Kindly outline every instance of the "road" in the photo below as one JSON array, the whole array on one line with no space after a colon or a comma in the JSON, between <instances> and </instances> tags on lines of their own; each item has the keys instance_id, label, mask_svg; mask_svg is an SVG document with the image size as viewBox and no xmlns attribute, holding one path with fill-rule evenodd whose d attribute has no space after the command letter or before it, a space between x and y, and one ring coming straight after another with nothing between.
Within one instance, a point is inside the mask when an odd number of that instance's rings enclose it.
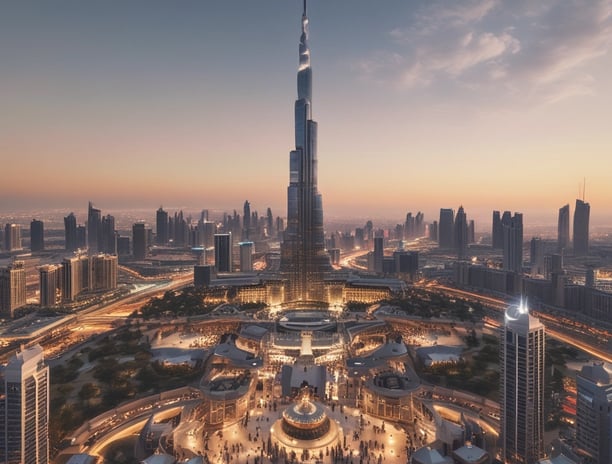
<instances>
[{"instance_id":1,"label":"road","mask_svg":"<svg viewBox=\"0 0 612 464\"><path fill-rule=\"evenodd\" d=\"M545 313L536 311L531 312L542 320L546 327L546 333L551 337L586 352L590 355L606 362L612 363L612 353L605 349L597 346L589 342L587 336L584 332L585 324L577 322L573 322L578 325L570 325L570 320L565 320L563 326L563 332L557 327L552 327L557 324L555 317ZM432 290L440 291L448 295L479 302L500 312L506 309L510 303L506 300L483 295L476 293L436 284L426 287ZM594 331L599 337L611 337L610 333L604 329L600 329L589 327L589 330Z\"/></svg>"},{"instance_id":2,"label":"road","mask_svg":"<svg viewBox=\"0 0 612 464\"><path fill-rule=\"evenodd\" d=\"M151 298L158 297L171 290L176 290L191 284L194 276L191 273L177 276L167 282L155 285L136 294L130 295L109 304L100 304L82 311L67 321L62 330L54 330L57 335L49 337L46 333L30 343L40 343L45 351L45 357L49 359L58 357L82 343L87 341L93 336L112 329L112 327L126 318Z\"/></svg>"}]
</instances>

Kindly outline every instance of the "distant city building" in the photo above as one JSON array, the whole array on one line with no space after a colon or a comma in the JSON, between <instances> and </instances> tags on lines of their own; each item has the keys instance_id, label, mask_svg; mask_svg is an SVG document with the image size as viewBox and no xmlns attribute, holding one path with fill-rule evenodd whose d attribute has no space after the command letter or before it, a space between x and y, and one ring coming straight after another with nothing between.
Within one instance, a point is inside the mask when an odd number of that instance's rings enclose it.
<instances>
[{"instance_id":1,"label":"distant city building","mask_svg":"<svg viewBox=\"0 0 612 464\"><path fill-rule=\"evenodd\" d=\"M395 262L395 272L399 274L407 276L409 280L415 281L419 270L419 253L415 251L395 251L393 255Z\"/></svg>"},{"instance_id":2,"label":"distant city building","mask_svg":"<svg viewBox=\"0 0 612 464\"><path fill-rule=\"evenodd\" d=\"M146 227L144 223L134 223L132 229L132 237L133 255L134 259L139 260L143 260L146 258L148 249L147 236L147 232Z\"/></svg>"},{"instance_id":3,"label":"distant city building","mask_svg":"<svg viewBox=\"0 0 612 464\"><path fill-rule=\"evenodd\" d=\"M44 265L39 268L39 295L40 293L39 303L41 307L51 307L57 305L61 300L61 291L62 285L61 272L62 268L58 265Z\"/></svg>"},{"instance_id":4,"label":"distant city building","mask_svg":"<svg viewBox=\"0 0 612 464\"><path fill-rule=\"evenodd\" d=\"M89 202L88 209L87 232L87 240L88 252L91 254L97 254L101 249L100 243L102 232L102 223L101 210L94 208L92 202Z\"/></svg>"},{"instance_id":5,"label":"distant city building","mask_svg":"<svg viewBox=\"0 0 612 464\"><path fill-rule=\"evenodd\" d=\"M239 242L240 258L240 272L249 272L253 271L253 256L254 246L253 242Z\"/></svg>"},{"instance_id":6,"label":"distant city building","mask_svg":"<svg viewBox=\"0 0 612 464\"><path fill-rule=\"evenodd\" d=\"M64 217L65 235L65 247L66 251L75 251L79 248L79 244L77 232L77 221L75 215L71 212L68 216Z\"/></svg>"},{"instance_id":7,"label":"distant city building","mask_svg":"<svg viewBox=\"0 0 612 464\"><path fill-rule=\"evenodd\" d=\"M130 238L125 236L118 236L117 239L117 254L120 256L127 256L131 255L130 240Z\"/></svg>"},{"instance_id":8,"label":"distant city building","mask_svg":"<svg viewBox=\"0 0 612 464\"><path fill-rule=\"evenodd\" d=\"M509 212L505 212L502 219L503 233L503 270L510 271L519 274L522 272L523 258L523 222L521 213L516 213L511 218Z\"/></svg>"},{"instance_id":9,"label":"distant city building","mask_svg":"<svg viewBox=\"0 0 612 464\"><path fill-rule=\"evenodd\" d=\"M433 241L437 241L439 240L438 233L438 221L433 221L429 226L429 239Z\"/></svg>"},{"instance_id":10,"label":"distant city building","mask_svg":"<svg viewBox=\"0 0 612 464\"><path fill-rule=\"evenodd\" d=\"M373 262L373 271L377 273L383 273L384 248L384 237L380 236L375 236L374 239Z\"/></svg>"},{"instance_id":11,"label":"distant city building","mask_svg":"<svg viewBox=\"0 0 612 464\"><path fill-rule=\"evenodd\" d=\"M530 315L527 308L521 303L520 307L512 306L506 310L503 329L501 333L500 372L501 437L502 443L502 461L507 463L528 464L534 463L543 456L544 446L544 386L545 328L538 319Z\"/></svg>"},{"instance_id":12,"label":"distant city building","mask_svg":"<svg viewBox=\"0 0 612 464\"><path fill-rule=\"evenodd\" d=\"M196 287L205 288L209 287L212 279L215 276L214 267L210 265L195 265L194 268L194 286Z\"/></svg>"},{"instance_id":13,"label":"distant city building","mask_svg":"<svg viewBox=\"0 0 612 464\"><path fill-rule=\"evenodd\" d=\"M466 258L467 251L468 237L468 224L466 215L464 211L463 206L460 206L455 217L454 230L453 229L454 239L454 247L460 260Z\"/></svg>"},{"instance_id":14,"label":"distant city building","mask_svg":"<svg viewBox=\"0 0 612 464\"><path fill-rule=\"evenodd\" d=\"M89 260L91 280L90 279L91 285L90 290L95 291L107 291L117 289L118 265L118 259L116 255L111 255L99 254L94 256L90 256Z\"/></svg>"},{"instance_id":15,"label":"distant city building","mask_svg":"<svg viewBox=\"0 0 612 464\"><path fill-rule=\"evenodd\" d=\"M189 225L185 219L182 210L177 213L175 212L174 216L169 219L169 242L171 242L173 246L181 248L187 246L189 242Z\"/></svg>"},{"instance_id":16,"label":"distant city building","mask_svg":"<svg viewBox=\"0 0 612 464\"><path fill-rule=\"evenodd\" d=\"M43 221L33 219L30 224L30 251L34 252L44 251L44 225Z\"/></svg>"},{"instance_id":17,"label":"distant city building","mask_svg":"<svg viewBox=\"0 0 612 464\"><path fill-rule=\"evenodd\" d=\"M86 254L70 258L66 258L62 263L61 282L61 292L63 301L68 302L74 302L80 294L91 287L90 281L91 277L89 262L89 258Z\"/></svg>"},{"instance_id":18,"label":"distant city building","mask_svg":"<svg viewBox=\"0 0 612 464\"><path fill-rule=\"evenodd\" d=\"M540 237L533 237L530 243L530 256L531 276L534 277L538 275L545 275L544 249L544 245Z\"/></svg>"},{"instance_id":19,"label":"distant city building","mask_svg":"<svg viewBox=\"0 0 612 464\"><path fill-rule=\"evenodd\" d=\"M441 248L450 249L454 248L454 212L452 209L448 209L442 208L440 211L440 218L438 227L439 247Z\"/></svg>"},{"instance_id":20,"label":"distant city building","mask_svg":"<svg viewBox=\"0 0 612 464\"><path fill-rule=\"evenodd\" d=\"M243 231L242 236L244 240L248 240L250 238L251 222L251 216L250 203L246 200L243 207Z\"/></svg>"},{"instance_id":21,"label":"distant city building","mask_svg":"<svg viewBox=\"0 0 612 464\"><path fill-rule=\"evenodd\" d=\"M4 377L0 383L2 390L0 397L0 462L10 464L47 464L49 460L49 451L48 434L50 385L49 376L49 369L44 362L43 350L39 344L29 348L23 349L10 359L4 371Z\"/></svg>"},{"instance_id":22,"label":"distant city building","mask_svg":"<svg viewBox=\"0 0 612 464\"><path fill-rule=\"evenodd\" d=\"M403 238L408 239L414 238L416 235L416 223L415 225L416 219L413 217L411 212L408 212L405 219L404 228L403 227L404 232L403 237L396 237L399 239Z\"/></svg>"},{"instance_id":23,"label":"distant city building","mask_svg":"<svg viewBox=\"0 0 612 464\"><path fill-rule=\"evenodd\" d=\"M12 318L16 309L26 305L26 275L24 261L14 261L12 264L4 268L0 268L0 314L6 317Z\"/></svg>"},{"instance_id":24,"label":"distant city building","mask_svg":"<svg viewBox=\"0 0 612 464\"><path fill-rule=\"evenodd\" d=\"M560 253L563 250L568 248L570 244L570 206L571 205L567 204L559 209L558 220L558 231L557 248Z\"/></svg>"},{"instance_id":25,"label":"distant city building","mask_svg":"<svg viewBox=\"0 0 612 464\"><path fill-rule=\"evenodd\" d=\"M578 454L584 459L584 464L612 464L612 382L610 374L604 367L602 363L597 363L592 365L584 366L577 377L576 432L576 446Z\"/></svg>"},{"instance_id":26,"label":"distant city building","mask_svg":"<svg viewBox=\"0 0 612 464\"><path fill-rule=\"evenodd\" d=\"M276 235L274 229L274 220L271 208L267 208L266 221L266 236L269 237L275 237Z\"/></svg>"},{"instance_id":27,"label":"distant city building","mask_svg":"<svg viewBox=\"0 0 612 464\"><path fill-rule=\"evenodd\" d=\"M493 211L492 230L492 248L497 249L503 249L503 231L502 222L500 214L500 211Z\"/></svg>"},{"instance_id":28,"label":"distant city building","mask_svg":"<svg viewBox=\"0 0 612 464\"><path fill-rule=\"evenodd\" d=\"M112 215L107 215L102 218L101 225L100 252L107 254L117 254L117 233L115 229L115 219Z\"/></svg>"},{"instance_id":29,"label":"distant city building","mask_svg":"<svg viewBox=\"0 0 612 464\"><path fill-rule=\"evenodd\" d=\"M169 223L168 214L161 206L156 213L156 244L162 246L167 245L169 240Z\"/></svg>"},{"instance_id":30,"label":"distant city building","mask_svg":"<svg viewBox=\"0 0 612 464\"><path fill-rule=\"evenodd\" d=\"M6 224L4 231L4 242L5 250L10 252L13 251L17 251L22 249L21 236L21 226L17 224Z\"/></svg>"},{"instance_id":31,"label":"distant city building","mask_svg":"<svg viewBox=\"0 0 612 464\"><path fill-rule=\"evenodd\" d=\"M232 259L232 234L215 234L214 237L215 259L215 267L217 272L233 272Z\"/></svg>"},{"instance_id":32,"label":"distant city building","mask_svg":"<svg viewBox=\"0 0 612 464\"><path fill-rule=\"evenodd\" d=\"M77 248L84 249L88 248L87 247L87 229L85 225L78 225L77 228Z\"/></svg>"},{"instance_id":33,"label":"distant city building","mask_svg":"<svg viewBox=\"0 0 612 464\"><path fill-rule=\"evenodd\" d=\"M574 255L579 256L586 256L589 252L589 227L590 205L579 199L577 199L574 213L573 232L573 247Z\"/></svg>"},{"instance_id":34,"label":"distant city building","mask_svg":"<svg viewBox=\"0 0 612 464\"><path fill-rule=\"evenodd\" d=\"M469 220L468 225L468 244L471 244L476 242L475 237L475 224L474 220Z\"/></svg>"}]
</instances>

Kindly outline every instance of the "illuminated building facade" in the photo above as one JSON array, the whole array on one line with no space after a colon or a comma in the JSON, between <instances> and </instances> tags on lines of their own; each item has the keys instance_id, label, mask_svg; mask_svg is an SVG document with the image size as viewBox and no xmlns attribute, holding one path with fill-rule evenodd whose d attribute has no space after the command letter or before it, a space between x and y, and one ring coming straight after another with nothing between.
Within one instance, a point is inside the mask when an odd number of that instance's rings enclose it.
<instances>
[{"instance_id":1,"label":"illuminated building facade","mask_svg":"<svg viewBox=\"0 0 612 464\"><path fill-rule=\"evenodd\" d=\"M507 309L505 315L505 322L501 335L500 369L501 373L500 385L502 458L505 463L532 464L543 456L544 424L544 382L545 328L538 319L530 315L527 308L522 304L518 307L513 306Z\"/></svg>"},{"instance_id":2,"label":"illuminated building facade","mask_svg":"<svg viewBox=\"0 0 612 464\"><path fill-rule=\"evenodd\" d=\"M0 462L11 464L47 464L49 460L48 431L49 411L49 368L44 364L43 350L39 344L20 352L10 359L4 373L4 378L1 383L2 391L0 402Z\"/></svg>"},{"instance_id":3,"label":"illuminated building facade","mask_svg":"<svg viewBox=\"0 0 612 464\"><path fill-rule=\"evenodd\" d=\"M26 305L26 275L25 266L23 261L16 261L4 268L0 268L0 314L13 318L15 310Z\"/></svg>"},{"instance_id":4,"label":"illuminated building facade","mask_svg":"<svg viewBox=\"0 0 612 464\"><path fill-rule=\"evenodd\" d=\"M317 187L317 123L312 120L311 112L312 92L312 70L310 64L310 50L308 44L308 19L305 0L302 18L302 31L299 47L299 68L297 78L298 98L295 103L295 148L290 154L290 176L287 194L288 198L287 223L281 248L281 271L288 277L288 288L286 294L286 301L325 301L323 282L324 273L331 270L330 258L325 251L322 199Z\"/></svg>"}]
</instances>

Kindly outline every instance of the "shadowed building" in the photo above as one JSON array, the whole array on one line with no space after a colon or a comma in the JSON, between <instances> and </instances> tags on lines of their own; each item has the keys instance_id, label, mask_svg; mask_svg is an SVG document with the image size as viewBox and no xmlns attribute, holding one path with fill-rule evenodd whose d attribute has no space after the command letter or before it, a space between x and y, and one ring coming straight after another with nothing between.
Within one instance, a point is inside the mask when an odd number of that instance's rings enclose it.
<instances>
[{"instance_id":1,"label":"shadowed building","mask_svg":"<svg viewBox=\"0 0 612 464\"><path fill-rule=\"evenodd\" d=\"M139 260L144 260L147 255L148 246L147 239L147 231L144 223L135 223L132 230L133 234L132 238L133 248L133 255L134 259Z\"/></svg>"},{"instance_id":2,"label":"shadowed building","mask_svg":"<svg viewBox=\"0 0 612 464\"><path fill-rule=\"evenodd\" d=\"M169 236L169 222L168 213L160 207L156 213L156 244L163 246L168 244Z\"/></svg>"},{"instance_id":3,"label":"shadowed building","mask_svg":"<svg viewBox=\"0 0 612 464\"><path fill-rule=\"evenodd\" d=\"M521 213L516 213L511 218L509 212L507 217L505 212L502 219L504 247L503 248L503 270L510 271L519 274L522 272L523 257L523 222Z\"/></svg>"},{"instance_id":4,"label":"shadowed building","mask_svg":"<svg viewBox=\"0 0 612 464\"><path fill-rule=\"evenodd\" d=\"M92 202L89 202L88 209L87 232L87 244L89 253L94 254L100 251L100 241L102 233L101 229L102 227L101 210L94 208Z\"/></svg>"},{"instance_id":5,"label":"shadowed building","mask_svg":"<svg viewBox=\"0 0 612 464\"><path fill-rule=\"evenodd\" d=\"M215 234L214 237L215 261L215 267L217 272L233 272L232 247L232 235L231 234Z\"/></svg>"},{"instance_id":6,"label":"shadowed building","mask_svg":"<svg viewBox=\"0 0 612 464\"><path fill-rule=\"evenodd\" d=\"M573 234L573 245L574 255L579 256L584 256L588 255L589 249L589 227L590 205L579 199L577 199L574 213Z\"/></svg>"},{"instance_id":7,"label":"shadowed building","mask_svg":"<svg viewBox=\"0 0 612 464\"><path fill-rule=\"evenodd\" d=\"M442 248L452 249L454 245L454 211L451 209L442 208L440 211L440 218L438 227L439 247Z\"/></svg>"},{"instance_id":8,"label":"shadowed building","mask_svg":"<svg viewBox=\"0 0 612 464\"><path fill-rule=\"evenodd\" d=\"M30 226L30 248L32 252L44 251L44 224L41 220L32 219Z\"/></svg>"},{"instance_id":9,"label":"shadowed building","mask_svg":"<svg viewBox=\"0 0 612 464\"><path fill-rule=\"evenodd\" d=\"M468 224L466 215L462 206L460 206L457 213L455 218L454 231L454 246L457 252L458 259L465 259L467 254L468 234Z\"/></svg>"},{"instance_id":10,"label":"shadowed building","mask_svg":"<svg viewBox=\"0 0 612 464\"><path fill-rule=\"evenodd\" d=\"M65 233L65 247L66 251L75 251L79 247L78 243L77 226L77 221L75 216L72 212L66 217L64 217Z\"/></svg>"},{"instance_id":11,"label":"shadowed building","mask_svg":"<svg viewBox=\"0 0 612 464\"><path fill-rule=\"evenodd\" d=\"M570 241L570 208L569 204L567 204L559 209L558 222L558 240L557 247L559 252L569 247Z\"/></svg>"},{"instance_id":12,"label":"shadowed building","mask_svg":"<svg viewBox=\"0 0 612 464\"><path fill-rule=\"evenodd\" d=\"M577 378L576 433L576 447L579 454L584 458L585 464L612 464L612 381L610 373L605 369L602 363L595 364L583 367Z\"/></svg>"}]
</instances>

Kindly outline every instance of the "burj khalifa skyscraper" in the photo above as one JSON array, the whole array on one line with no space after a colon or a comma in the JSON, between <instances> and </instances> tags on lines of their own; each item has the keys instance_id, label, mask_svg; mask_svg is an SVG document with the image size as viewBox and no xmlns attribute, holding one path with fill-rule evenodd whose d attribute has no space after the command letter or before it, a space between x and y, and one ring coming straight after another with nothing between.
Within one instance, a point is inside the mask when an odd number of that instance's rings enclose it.
<instances>
[{"instance_id":1,"label":"burj khalifa skyscraper","mask_svg":"<svg viewBox=\"0 0 612 464\"><path fill-rule=\"evenodd\" d=\"M310 60L310 50L308 44L308 20L305 1L302 18L302 32L299 45L299 67L297 77L297 85L298 97L295 103L295 149L290 152L290 173L288 191L287 225L281 248L281 270L286 277L288 284L284 298L286 302L325 302L329 299L325 296L324 274L331 269L330 260L325 250L322 198L317 189L317 123L312 120L311 112L312 96L312 72Z\"/></svg>"}]
</instances>

